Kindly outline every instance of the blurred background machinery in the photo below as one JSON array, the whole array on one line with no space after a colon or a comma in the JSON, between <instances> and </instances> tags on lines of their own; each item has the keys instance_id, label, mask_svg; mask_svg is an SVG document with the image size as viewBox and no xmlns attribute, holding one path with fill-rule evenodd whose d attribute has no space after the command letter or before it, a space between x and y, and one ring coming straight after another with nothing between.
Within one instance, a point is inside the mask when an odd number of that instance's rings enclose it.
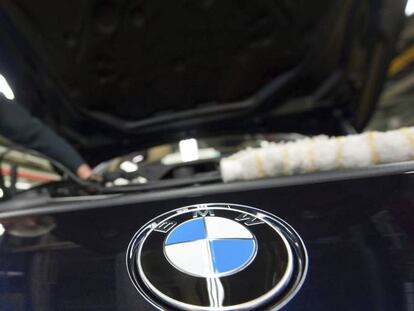
<instances>
[{"instance_id":1,"label":"blurred background machinery","mask_svg":"<svg viewBox=\"0 0 414 311\"><path fill-rule=\"evenodd\" d=\"M414 125L414 0L407 1L405 27L400 37L395 57L390 66L388 79L375 114L369 125L369 129L376 130L386 130L395 129L404 126Z\"/></svg>"}]
</instances>

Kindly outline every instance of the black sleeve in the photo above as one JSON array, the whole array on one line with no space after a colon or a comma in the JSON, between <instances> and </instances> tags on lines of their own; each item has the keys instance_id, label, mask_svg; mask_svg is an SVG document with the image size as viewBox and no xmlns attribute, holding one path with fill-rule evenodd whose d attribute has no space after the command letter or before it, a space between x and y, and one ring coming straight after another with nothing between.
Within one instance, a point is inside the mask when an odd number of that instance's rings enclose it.
<instances>
[{"instance_id":1,"label":"black sleeve","mask_svg":"<svg viewBox=\"0 0 414 311\"><path fill-rule=\"evenodd\" d=\"M32 149L44 154L56 160L75 172L80 165L85 162L76 150L67 142L59 136L39 120L35 118L26 110L15 101L9 101L0 95L0 135L4 136L15 143L30 149Z\"/></svg>"}]
</instances>

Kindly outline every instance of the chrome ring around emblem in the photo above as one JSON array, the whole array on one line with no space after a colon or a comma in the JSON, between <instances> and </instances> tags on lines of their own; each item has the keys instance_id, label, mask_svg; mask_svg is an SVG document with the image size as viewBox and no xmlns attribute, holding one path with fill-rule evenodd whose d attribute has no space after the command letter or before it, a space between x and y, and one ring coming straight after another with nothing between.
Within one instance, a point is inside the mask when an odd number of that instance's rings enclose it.
<instances>
[{"instance_id":1,"label":"chrome ring around emblem","mask_svg":"<svg viewBox=\"0 0 414 311\"><path fill-rule=\"evenodd\" d=\"M272 214L251 207L233 204L220 203L188 206L171 211L154 219L141 228L134 236L128 248L127 257L127 270L136 289L152 304L160 310L165 310L172 307L184 310L249 310L270 306L272 310L278 310L288 303L299 290L305 279L308 266L308 256L303 242L296 232L285 222ZM243 282L247 285L245 290L238 285ZM175 293L189 292L185 295Z\"/></svg>"}]
</instances>

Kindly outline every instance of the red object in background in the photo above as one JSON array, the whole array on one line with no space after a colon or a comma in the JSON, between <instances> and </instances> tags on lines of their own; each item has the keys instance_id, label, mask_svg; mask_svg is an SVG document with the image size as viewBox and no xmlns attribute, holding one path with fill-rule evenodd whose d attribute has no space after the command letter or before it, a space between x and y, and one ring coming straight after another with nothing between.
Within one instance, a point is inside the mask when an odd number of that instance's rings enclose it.
<instances>
[{"instance_id":1,"label":"red object in background","mask_svg":"<svg viewBox=\"0 0 414 311\"><path fill-rule=\"evenodd\" d=\"M17 176L18 178L22 178L33 181L42 182L48 182L55 181L59 180L59 177L52 174L44 173L20 168L17 172ZM10 167L6 166L2 166L2 172L3 176L10 176Z\"/></svg>"}]
</instances>

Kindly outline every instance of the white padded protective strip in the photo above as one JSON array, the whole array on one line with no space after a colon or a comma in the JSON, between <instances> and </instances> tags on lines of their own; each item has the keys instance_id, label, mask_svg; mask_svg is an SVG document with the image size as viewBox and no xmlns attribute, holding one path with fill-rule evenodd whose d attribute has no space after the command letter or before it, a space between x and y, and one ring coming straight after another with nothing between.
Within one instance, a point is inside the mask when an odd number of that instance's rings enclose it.
<instances>
[{"instance_id":1,"label":"white padded protective strip","mask_svg":"<svg viewBox=\"0 0 414 311\"><path fill-rule=\"evenodd\" d=\"M225 182L240 180L250 180L264 177L290 175L321 171L334 170L344 168L354 168L365 167L373 165L414 160L414 127L384 132L369 132L361 134L338 137L319 136L304 139L293 142L277 143L271 143L267 146L262 148L249 148L221 160L220 165L222 177Z\"/></svg>"}]
</instances>

